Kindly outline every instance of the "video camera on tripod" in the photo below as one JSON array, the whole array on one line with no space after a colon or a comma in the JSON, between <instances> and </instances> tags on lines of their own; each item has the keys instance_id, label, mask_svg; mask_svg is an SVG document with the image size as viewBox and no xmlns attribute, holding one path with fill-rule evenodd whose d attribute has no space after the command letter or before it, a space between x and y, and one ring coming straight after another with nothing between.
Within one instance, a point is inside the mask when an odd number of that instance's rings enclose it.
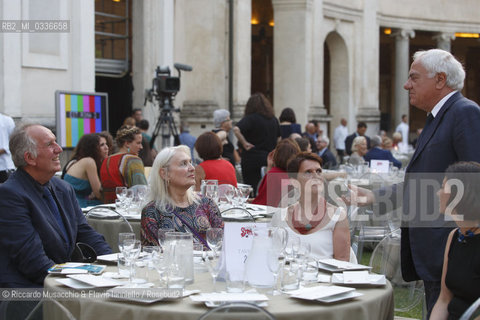
<instances>
[{"instance_id":1,"label":"video camera on tripod","mask_svg":"<svg viewBox=\"0 0 480 320\"><path fill-rule=\"evenodd\" d=\"M150 143L150 147L152 148L156 138L162 129L162 148L169 144L170 135L174 135L174 145L179 145L180 143L178 132L171 111L179 112L181 110L175 108L173 104L174 98L180 89L180 82L181 70L186 71L190 71L194 70L191 66L179 63L175 63L174 66L178 73L178 77L171 76L170 68L168 66L162 67L158 66L155 70L155 76L152 81L152 88L146 90L144 106L147 101L155 103L154 99L157 101L160 108L160 114L154 129Z\"/></svg>"}]
</instances>

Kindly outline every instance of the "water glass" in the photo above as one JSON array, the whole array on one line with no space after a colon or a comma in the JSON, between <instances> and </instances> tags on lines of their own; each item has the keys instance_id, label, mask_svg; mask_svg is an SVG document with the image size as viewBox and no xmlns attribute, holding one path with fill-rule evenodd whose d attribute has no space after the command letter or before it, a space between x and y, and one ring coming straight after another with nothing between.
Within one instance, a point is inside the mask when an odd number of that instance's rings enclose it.
<instances>
[{"instance_id":1,"label":"water glass","mask_svg":"<svg viewBox=\"0 0 480 320\"><path fill-rule=\"evenodd\" d=\"M122 252L125 259L130 265L130 284L133 284L133 280L134 268L136 260L138 257L141 249L141 245L140 240L136 240L126 239L128 240L124 240L122 244L123 250Z\"/></svg>"},{"instance_id":2,"label":"water glass","mask_svg":"<svg viewBox=\"0 0 480 320\"><path fill-rule=\"evenodd\" d=\"M208 197L208 196L207 192L210 190L217 190L218 192L218 180L213 180L213 179L211 180L202 180L201 183L201 192L202 196Z\"/></svg>"},{"instance_id":3,"label":"water glass","mask_svg":"<svg viewBox=\"0 0 480 320\"><path fill-rule=\"evenodd\" d=\"M285 292L285 291L289 291L296 290L300 287L301 271L300 264L294 259L288 264L284 264L281 270L281 290Z\"/></svg>"},{"instance_id":4,"label":"water glass","mask_svg":"<svg viewBox=\"0 0 480 320\"><path fill-rule=\"evenodd\" d=\"M147 279L150 283L151 282L155 280L151 279L151 275L155 269L154 263L155 259L160 253L160 247L158 246L145 246L141 249L145 254L144 258L142 258L146 261L147 271Z\"/></svg>"},{"instance_id":5,"label":"water glass","mask_svg":"<svg viewBox=\"0 0 480 320\"><path fill-rule=\"evenodd\" d=\"M119 253L118 256L117 265L118 269L118 273L120 276L129 278L130 274L130 266L125 259L122 253Z\"/></svg>"},{"instance_id":6,"label":"water glass","mask_svg":"<svg viewBox=\"0 0 480 320\"><path fill-rule=\"evenodd\" d=\"M226 272L226 291L229 293L242 293L244 290L244 278L237 275Z\"/></svg>"}]
</instances>

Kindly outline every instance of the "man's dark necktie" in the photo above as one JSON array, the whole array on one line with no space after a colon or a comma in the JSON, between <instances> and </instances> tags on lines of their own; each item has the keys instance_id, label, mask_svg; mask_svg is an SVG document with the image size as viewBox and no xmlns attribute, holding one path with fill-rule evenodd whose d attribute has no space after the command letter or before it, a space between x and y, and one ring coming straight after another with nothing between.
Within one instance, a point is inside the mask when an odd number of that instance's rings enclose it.
<instances>
[{"instance_id":1,"label":"man's dark necktie","mask_svg":"<svg viewBox=\"0 0 480 320\"><path fill-rule=\"evenodd\" d=\"M60 227L62 233L63 233L64 237L67 241L68 235L66 231L65 226L61 217L57 204L52 195L51 191L48 187L44 187L44 196L49 207L57 222Z\"/></svg>"},{"instance_id":2,"label":"man's dark necktie","mask_svg":"<svg viewBox=\"0 0 480 320\"><path fill-rule=\"evenodd\" d=\"M432 113L429 113L427 117L427 119L421 134L419 138L419 140L417 146L421 144L421 141L423 144L423 140L427 138L424 137L427 135L427 128L430 126L434 119L434 115L433 117Z\"/></svg>"}]
</instances>

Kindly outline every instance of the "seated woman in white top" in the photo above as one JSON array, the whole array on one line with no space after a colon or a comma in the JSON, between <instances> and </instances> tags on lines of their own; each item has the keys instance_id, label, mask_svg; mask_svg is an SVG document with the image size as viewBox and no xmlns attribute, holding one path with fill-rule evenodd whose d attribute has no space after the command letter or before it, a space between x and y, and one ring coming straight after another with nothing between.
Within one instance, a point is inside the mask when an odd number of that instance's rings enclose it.
<instances>
[{"instance_id":1,"label":"seated woman in white top","mask_svg":"<svg viewBox=\"0 0 480 320\"><path fill-rule=\"evenodd\" d=\"M346 211L327 202L325 192L326 192L324 179L322 177L321 159L317 154L306 152L300 153L288 163L287 170L290 175L297 174L297 179L292 181L298 189L299 193L298 200L288 206L286 210L276 213L272 219L272 225L284 227L289 231L289 237L298 236L303 243L309 243L311 247L311 256L317 259L326 258L333 258L346 261L350 261L350 234L348 221Z\"/></svg>"}]
</instances>

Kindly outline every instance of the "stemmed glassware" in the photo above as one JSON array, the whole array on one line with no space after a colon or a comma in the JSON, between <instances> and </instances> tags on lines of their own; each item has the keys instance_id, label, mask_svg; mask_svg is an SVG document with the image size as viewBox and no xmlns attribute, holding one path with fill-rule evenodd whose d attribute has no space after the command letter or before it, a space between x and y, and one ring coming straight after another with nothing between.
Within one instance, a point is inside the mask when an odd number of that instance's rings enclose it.
<instances>
[{"instance_id":1,"label":"stemmed glassware","mask_svg":"<svg viewBox=\"0 0 480 320\"><path fill-rule=\"evenodd\" d=\"M239 201L240 206L243 208L245 208L245 204L249 197L251 192L253 190L251 186L247 185L241 185L239 184L237 189L237 193Z\"/></svg>"},{"instance_id":2,"label":"stemmed glassware","mask_svg":"<svg viewBox=\"0 0 480 320\"><path fill-rule=\"evenodd\" d=\"M223 240L223 229L221 228L208 228L206 234L207 242L210 248L213 252L214 256L217 256L217 252L219 248L221 248Z\"/></svg>"},{"instance_id":3,"label":"stemmed glassware","mask_svg":"<svg viewBox=\"0 0 480 320\"><path fill-rule=\"evenodd\" d=\"M216 284L217 278L221 269L221 261L220 257L216 255L214 251L210 252L207 252L206 256L204 259L204 261L212 277L213 283L213 291L216 292Z\"/></svg>"},{"instance_id":4,"label":"stemmed glassware","mask_svg":"<svg viewBox=\"0 0 480 320\"><path fill-rule=\"evenodd\" d=\"M295 236L288 238L287 248L286 246L287 261L291 261L295 259L299 250L301 241L299 237Z\"/></svg>"},{"instance_id":5,"label":"stemmed glassware","mask_svg":"<svg viewBox=\"0 0 480 320\"><path fill-rule=\"evenodd\" d=\"M235 199L237 195L237 189L234 187L232 186L228 188L227 187L224 193L224 195L230 205L234 206L236 205L235 201L236 203Z\"/></svg>"},{"instance_id":6,"label":"stemmed glassware","mask_svg":"<svg viewBox=\"0 0 480 320\"><path fill-rule=\"evenodd\" d=\"M158 242L162 252L165 252L165 245L166 237L166 233L170 232L174 232L176 231L172 228L159 228L157 232L158 238Z\"/></svg>"},{"instance_id":7,"label":"stemmed glassware","mask_svg":"<svg viewBox=\"0 0 480 320\"><path fill-rule=\"evenodd\" d=\"M267 263L268 269L272 272L274 279L274 283L273 285L271 294L274 295L278 295L281 293L277 290L278 286L277 284L278 280L278 276L280 269L281 266L283 265L284 261L280 256L278 250L272 248L267 251Z\"/></svg>"},{"instance_id":8,"label":"stemmed glassware","mask_svg":"<svg viewBox=\"0 0 480 320\"><path fill-rule=\"evenodd\" d=\"M140 205L144 205L143 204L148 194L148 186L144 185L139 185L137 186L136 187L136 191L138 199L140 203Z\"/></svg>"},{"instance_id":9,"label":"stemmed glassware","mask_svg":"<svg viewBox=\"0 0 480 320\"><path fill-rule=\"evenodd\" d=\"M126 193L124 200L125 209L127 214L128 214L131 205L134 200L135 195L135 191L132 189L128 189L127 188Z\"/></svg>"},{"instance_id":10,"label":"stemmed glassware","mask_svg":"<svg viewBox=\"0 0 480 320\"><path fill-rule=\"evenodd\" d=\"M123 248L123 254L125 259L130 265L130 269L129 282L131 285L134 284L133 279L135 261L138 257L140 253L141 249L141 244L140 240L136 240L126 239L128 240L124 240L122 244Z\"/></svg>"}]
</instances>

